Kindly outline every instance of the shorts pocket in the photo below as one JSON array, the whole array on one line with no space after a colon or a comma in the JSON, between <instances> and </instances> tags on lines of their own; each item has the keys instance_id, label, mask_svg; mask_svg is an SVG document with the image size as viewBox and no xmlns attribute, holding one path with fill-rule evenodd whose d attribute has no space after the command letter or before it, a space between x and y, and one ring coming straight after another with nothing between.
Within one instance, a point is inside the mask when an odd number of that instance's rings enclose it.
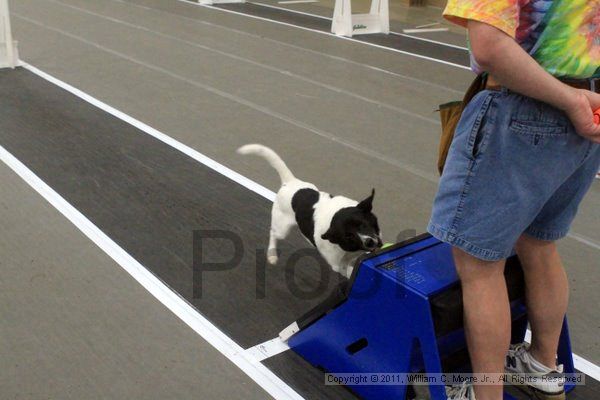
<instances>
[{"instance_id":1,"label":"shorts pocket","mask_svg":"<svg viewBox=\"0 0 600 400\"><path fill-rule=\"evenodd\" d=\"M548 143L553 142L566 144L570 133L567 127L554 122L529 120L522 120L512 119L509 126L509 130L519 136L524 142L533 146L542 146Z\"/></svg>"},{"instance_id":2,"label":"shorts pocket","mask_svg":"<svg viewBox=\"0 0 600 400\"><path fill-rule=\"evenodd\" d=\"M495 97L496 92L488 91L486 96L477 112L475 120L471 128L467 143L467 153L470 155L471 159L475 159L483 150L486 143L486 132L490 129L486 125L488 112Z\"/></svg>"}]
</instances>

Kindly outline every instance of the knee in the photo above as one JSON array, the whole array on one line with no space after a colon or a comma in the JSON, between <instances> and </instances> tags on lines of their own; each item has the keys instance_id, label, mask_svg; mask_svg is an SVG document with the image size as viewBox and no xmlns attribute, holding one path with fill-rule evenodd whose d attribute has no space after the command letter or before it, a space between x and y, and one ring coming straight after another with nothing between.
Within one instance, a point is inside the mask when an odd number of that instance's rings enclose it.
<instances>
[{"instance_id":1,"label":"knee","mask_svg":"<svg viewBox=\"0 0 600 400\"><path fill-rule=\"evenodd\" d=\"M558 254L556 243L553 241L548 241L540 240L526 234L522 234L515 245L515 249L519 255L548 257L553 256Z\"/></svg>"},{"instance_id":2,"label":"knee","mask_svg":"<svg viewBox=\"0 0 600 400\"><path fill-rule=\"evenodd\" d=\"M484 284L497 285L499 281L504 281L504 270L505 260L495 261L488 261L482 260L470 255L459 249L453 247L453 257L455 262L456 270L462 284Z\"/></svg>"}]
</instances>

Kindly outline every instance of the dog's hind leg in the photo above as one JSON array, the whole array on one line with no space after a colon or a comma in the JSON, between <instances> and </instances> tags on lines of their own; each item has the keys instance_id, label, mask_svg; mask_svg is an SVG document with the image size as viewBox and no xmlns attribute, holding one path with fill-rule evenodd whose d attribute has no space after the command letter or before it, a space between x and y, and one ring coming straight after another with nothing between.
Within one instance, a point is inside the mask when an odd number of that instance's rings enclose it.
<instances>
[{"instance_id":1,"label":"dog's hind leg","mask_svg":"<svg viewBox=\"0 0 600 400\"><path fill-rule=\"evenodd\" d=\"M280 210L277 201L274 201L272 209L272 214L269 244L267 254L267 259L270 264L275 265L278 260L277 241L285 239L289 233L290 229L295 225L295 220L293 216L287 214Z\"/></svg>"}]
</instances>

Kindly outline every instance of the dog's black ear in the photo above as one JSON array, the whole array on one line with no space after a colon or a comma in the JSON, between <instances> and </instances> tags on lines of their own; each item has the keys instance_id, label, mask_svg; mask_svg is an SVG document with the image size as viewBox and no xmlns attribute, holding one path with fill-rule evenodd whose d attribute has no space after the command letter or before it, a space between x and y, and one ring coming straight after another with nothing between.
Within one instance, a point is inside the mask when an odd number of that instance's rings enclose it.
<instances>
[{"instance_id":1,"label":"dog's black ear","mask_svg":"<svg viewBox=\"0 0 600 400\"><path fill-rule=\"evenodd\" d=\"M340 243L340 241L338 233L332 228L334 227L330 227L321 237L322 239L330 241L331 243L338 244Z\"/></svg>"},{"instance_id":2,"label":"dog's black ear","mask_svg":"<svg viewBox=\"0 0 600 400\"><path fill-rule=\"evenodd\" d=\"M357 206L358 208L367 213L372 211L372 204L374 197L375 191L374 187L370 196L360 202Z\"/></svg>"}]
</instances>

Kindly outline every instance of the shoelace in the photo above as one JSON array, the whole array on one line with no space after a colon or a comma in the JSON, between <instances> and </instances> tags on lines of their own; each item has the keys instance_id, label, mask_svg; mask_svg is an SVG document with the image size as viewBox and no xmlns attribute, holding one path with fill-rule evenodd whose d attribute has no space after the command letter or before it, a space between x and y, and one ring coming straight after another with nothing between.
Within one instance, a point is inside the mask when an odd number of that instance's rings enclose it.
<instances>
[{"instance_id":1,"label":"shoelace","mask_svg":"<svg viewBox=\"0 0 600 400\"><path fill-rule=\"evenodd\" d=\"M515 355L520 356L528 351L529 347L529 345L525 343L521 343L516 345L512 348L512 349Z\"/></svg>"},{"instance_id":2,"label":"shoelace","mask_svg":"<svg viewBox=\"0 0 600 400\"><path fill-rule=\"evenodd\" d=\"M511 349L516 357L522 358L523 354L528 352L530 346L526 343L521 343L516 345ZM560 378L559 382L559 386L564 386L565 382L565 378L563 376L561 379L560 375L562 375L564 368L562 364L558 364L556 368L544 375L547 376L558 376Z\"/></svg>"},{"instance_id":3,"label":"shoelace","mask_svg":"<svg viewBox=\"0 0 600 400\"><path fill-rule=\"evenodd\" d=\"M460 385L447 386L446 389L446 394L448 398L448 400L460 400L466 398L467 393L469 388L469 386L466 381Z\"/></svg>"}]
</instances>

